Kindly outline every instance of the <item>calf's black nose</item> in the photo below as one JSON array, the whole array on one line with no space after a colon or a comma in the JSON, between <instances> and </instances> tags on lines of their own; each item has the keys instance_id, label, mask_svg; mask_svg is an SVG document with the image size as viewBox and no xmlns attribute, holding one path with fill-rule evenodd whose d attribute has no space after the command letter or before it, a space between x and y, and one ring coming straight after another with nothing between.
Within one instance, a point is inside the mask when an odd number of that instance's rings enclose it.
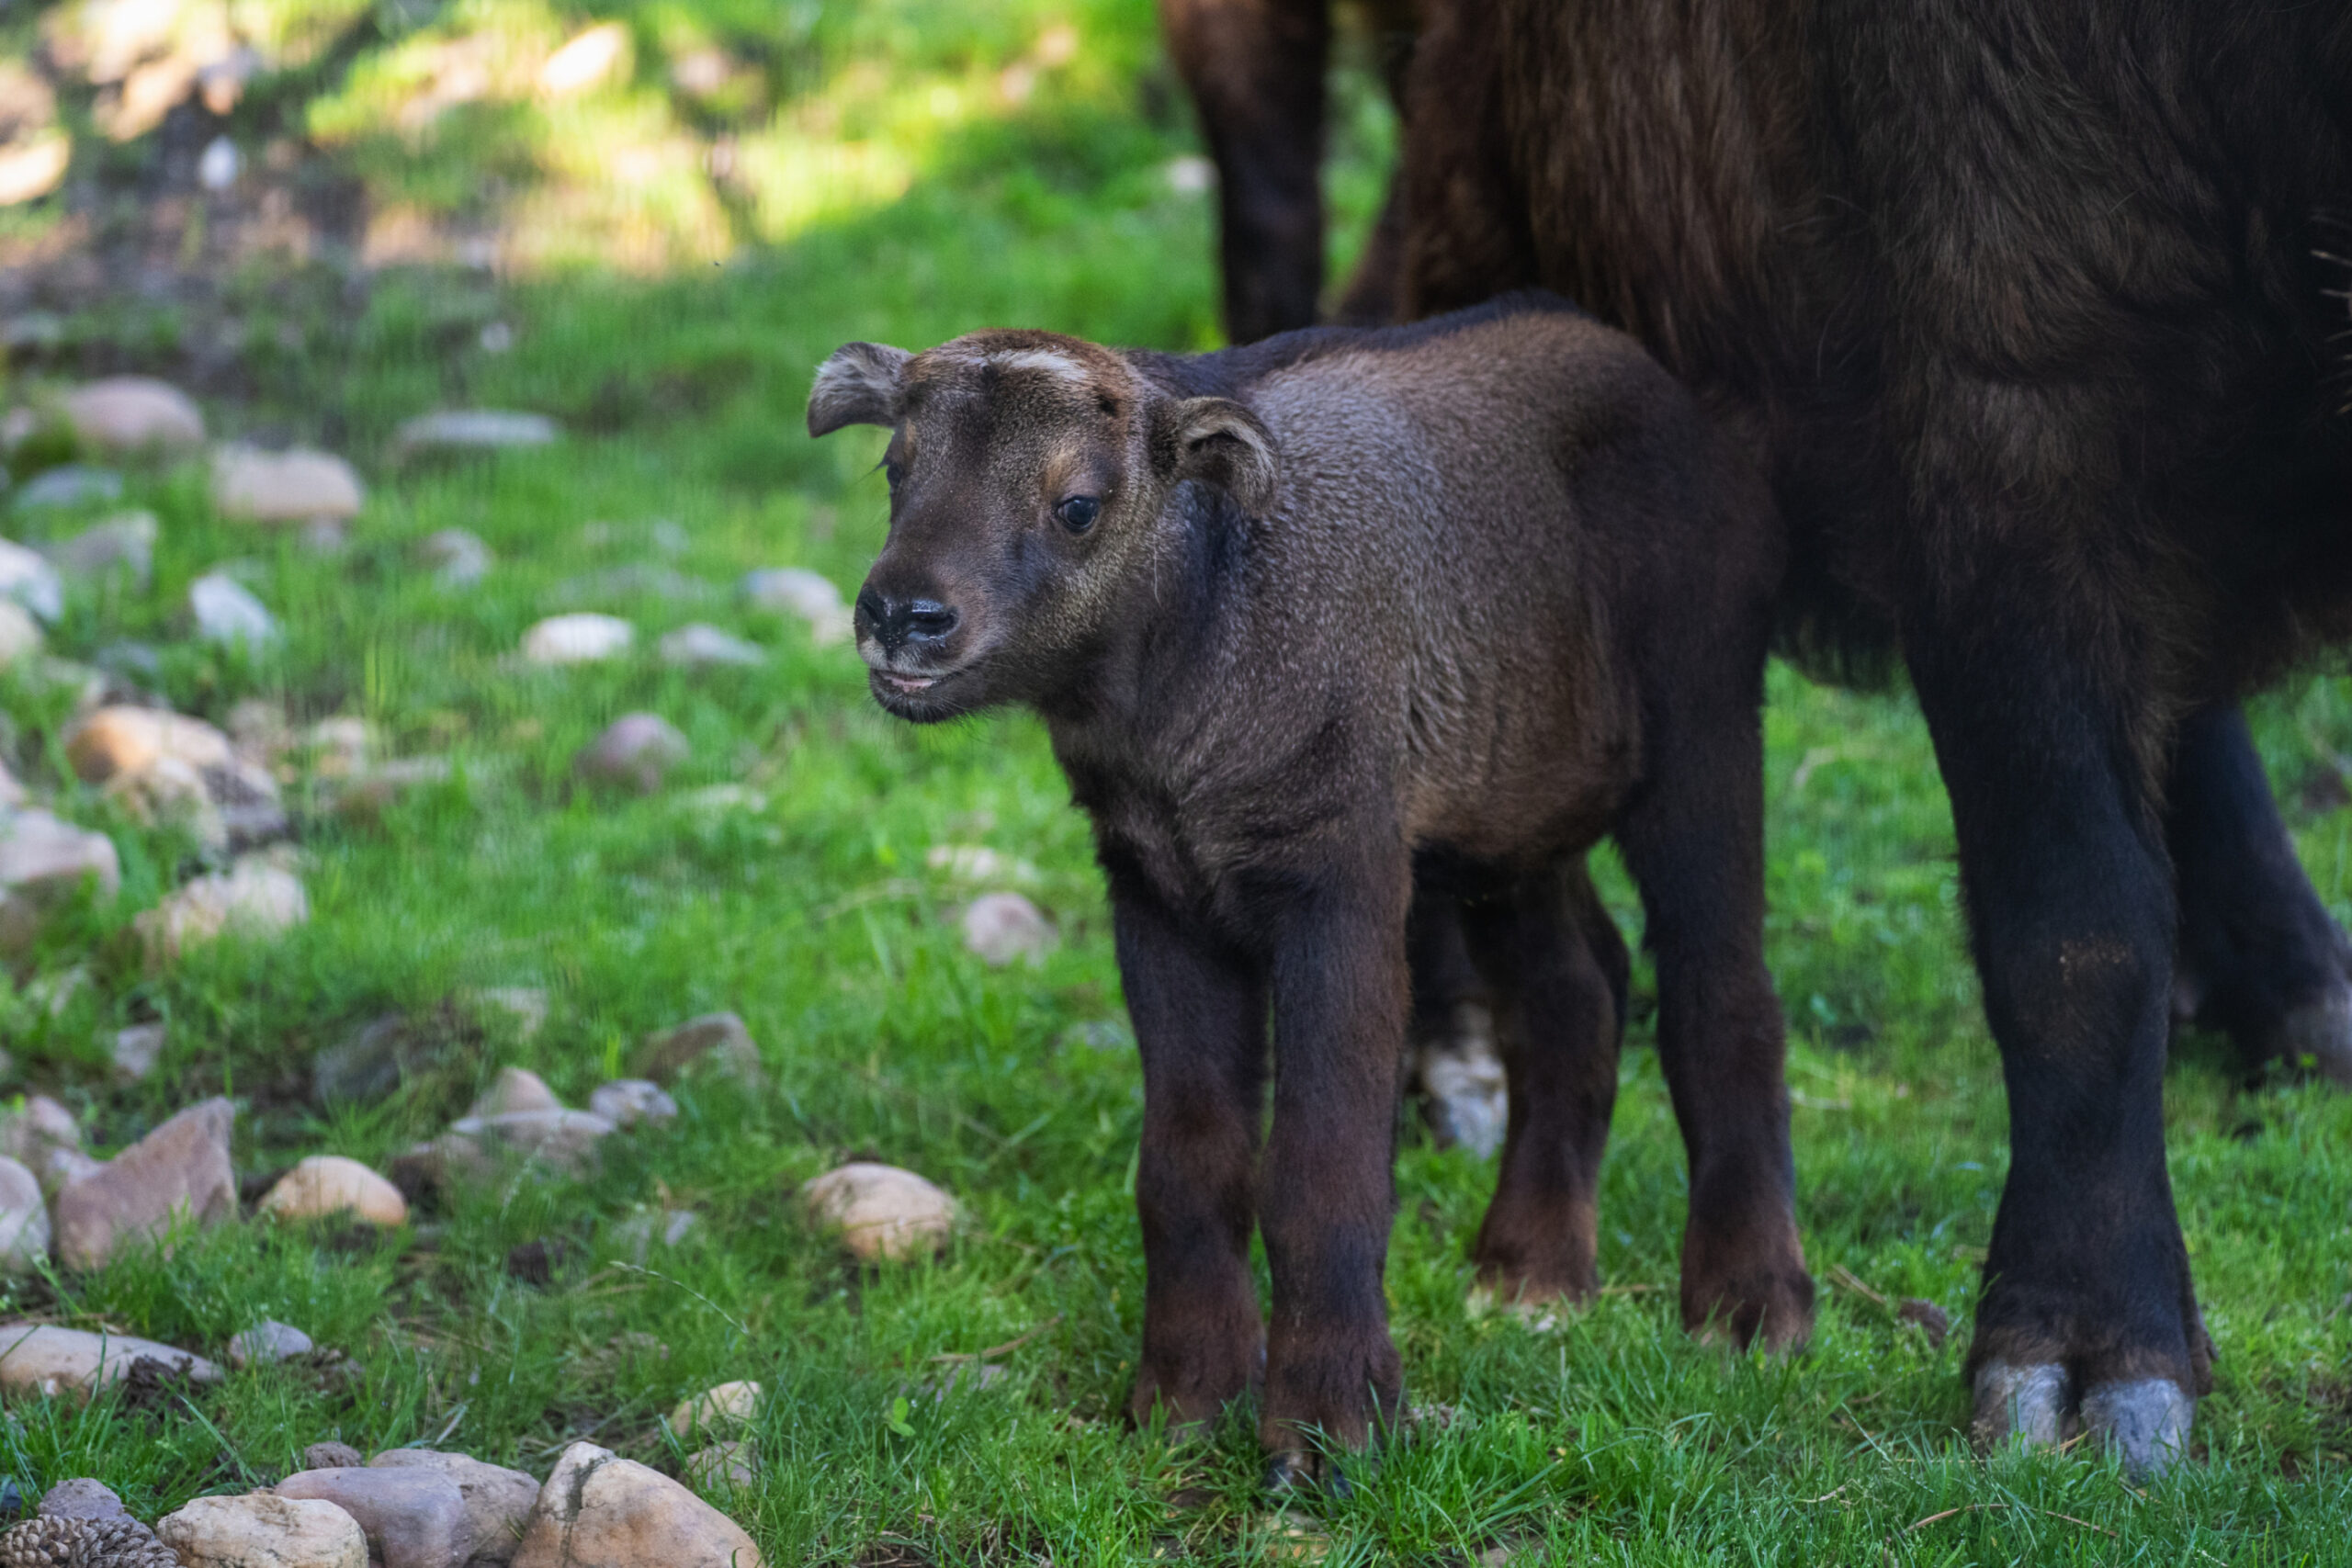
<instances>
[{"instance_id":1,"label":"calf's black nose","mask_svg":"<svg viewBox=\"0 0 2352 1568\"><path fill-rule=\"evenodd\" d=\"M957 626L961 616L955 608L933 599L918 597L900 598L884 593L869 585L861 590L856 601L856 613L886 651L893 653L909 645L919 650L944 641Z\"/></svg>"}]
</instances>

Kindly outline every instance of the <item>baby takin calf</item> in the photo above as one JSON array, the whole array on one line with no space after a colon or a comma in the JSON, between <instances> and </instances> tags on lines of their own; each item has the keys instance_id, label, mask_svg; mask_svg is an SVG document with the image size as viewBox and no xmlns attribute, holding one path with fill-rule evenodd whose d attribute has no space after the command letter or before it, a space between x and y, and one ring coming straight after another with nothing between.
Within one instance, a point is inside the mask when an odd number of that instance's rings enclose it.
<instances>
[{"instance_id":1,"label":"baby takin calf","mask_svg":"<svg viewBox=\"0 0 2352 1568\"><path fill-rule=\"evenodd\" d=\"M1501 1178L1473 1249L1486 1288L1522 1303L1587 1297L1595 1288L1596 1183L1615 1089L1628 957L1586 874L1586 852L1612 833L1641 891L1659 981L1658 1044L1691 1165L1680 1296L1686 1325L1784 1347L1808 1333L1813 1299L1795 1226L1781 1018L1761 955L1760 683L1779 562L1765 490L1686 394L1634 341L1549 296L1521 295L1404 329L1304 331L1198 358L1115 350L1043 332L978 332L922 354L851 343L820 367L808 413L814 435L856 422L888 427L889 537L855 602L856 641L882 707L921 723L1015 702L1037 711L1096 837L1147 1091L1136 1189L1148 1275L1142 1350L1128 1412L1193 1425L1254 1388L1274 1485L1313 1478L1317 1440L1360 1448L1402 1396L1383 1291L1399 1068L1408 1021L1407 911L1417 879L1461 897L1493 992L1510 1082ZM1253 1224L1264 1234L1274 1301L1261 1326L1248 1250ZM1272 1126L1260 1147L1272 1021Z\"/></svg>"}]
</instances>

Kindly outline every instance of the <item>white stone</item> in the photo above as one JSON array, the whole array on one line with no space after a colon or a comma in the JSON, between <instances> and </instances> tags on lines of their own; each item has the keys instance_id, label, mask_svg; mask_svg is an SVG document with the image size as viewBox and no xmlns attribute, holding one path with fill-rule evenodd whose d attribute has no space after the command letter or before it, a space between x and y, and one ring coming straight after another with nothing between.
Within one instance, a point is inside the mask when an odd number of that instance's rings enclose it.
<instances>
[{"instance_id":1,"label":"white stone","mask_svg":"<svg viewBox=\"0 0 2352 1568\"><path fill-rule=\"evenodd\" d=\"M670 1433L681 1438L734 1437L754 1421L764 1393L762 1383L748 1380L725 1382L680 1402L665 1421Z\"/></svg>"},{"instance_id":2,"label":"white stone","mask_svg":"<svg viewBox=\"0 0 2352 1568\"><path fill-rule=\"evenodd\" d=\"M683 1480L699 1493L749 1490L757 1480L757 1461L755 1446L747 1440L735 1439L714 1443L689 1455L683 1467Z\"/></svg>"},{"instance_id":3,"label":"white stone","mask_svg":"<svg viewBox=\"0 0 2352 1568\"><path fill-rule=\"evenodd\" d=\"M514 1112L554 1111L564 1109L557 1096L539 1076L524 1068L511 1066L501 1067L492 1081L473 1101L465 1114L469 1118L488 1118Z\"/></svg>"},{"instance_id":4,"label":"white stone","mask_svg":"<svg viewBox=\"0 0 2352 1568\"><path fill-rule=\"evenodd\" d=\"M51 1239L51 1229L40 1182L33 1172L17 1159L0 1156L0 1272L15 1275L35 1271L48 1261Z\"/></svg>"},{"instance_id":5,"label":"white stone","mask_svg":"<svg viewBox=\"0 0 2352 1568\"><path fill-rule=\"evenodd\" d=\"M371 1561L388 1568L462 1568L474 1554L474 1531L463 1495L452 1478L430 1469L351 1466L303 1471L287 1477L271 1489L277 1496L325 1501L342 1508L357 1521L368 1541Z\"/></svg>"},{"instance_id":6,"label":"white stone","mask_svg":"<svg viewBox=\"0 0 2352 1568\"><path fill-rule=\"evenodd\" d=\"M527 661L549 666L598 661L616 658L627 652L634 641L634 628L628 622L608 615L584 612L552 616L537 623L524 635L521 652Z\"/></svg>"},{"instance_id":7,"label":"white stone","mask_svg":"<svg viewBox=\"0 0 2352 1568\"><path fill-rule=\"evenodd\" d=\"M275 643L279 633L273 615L251 592L228 575L213 571L192 581L187 591L187 606L199 637L225 646L242 642L257 650Z\"/></svg>"},{"instance_id":8,"label":"white stone","mask_svg":"<svg viewBox=\"0 0 2352 1568\"><path fill-rule=\"evenodd\" d=\"M12 600L0 600L0 669L41 652L44 640L40 627L29 611Z\"/></svg>"},{"instance_id":9,"label":"white stone","mask_svg":"<svg viewBox=\"0 0 2352 1568\"><path fill-rule=\"evenodd\" d=\"M214 1382L222 1375L215 1365L192 1353L141 1337L18 1322L0 1325L0 1392L45 1397L81 1395L126 1377L138 1360L153 1360L195 1382Z\"/></svg>"},{"instance_id":10,"label":"white stone","mask_svg":"<svg viewBox=\"0 0 2352 1568\"><path fill-rule=\"evenodd\" d=\"M639 712L621 716L574 757L574 770L582 778L595 783L619 784L648 794L659 787L667 770L687 760L691 747L684 735L657 714Z\"/></svg>"},{"instance_id":11,"label":"white stone","mask_svg":"<svg viewBox=\"0 0 2352 1568\"><path fill-rule=\"evenodd\" d=\"M155 1534L178 1555L184 1568L368 1568L368 1542L358 1523L343 1508L323 1500L285 1499L264 1492L242 1496L203 1496L157 1522Z\"/></svg>"},{"instance_id":12,"label":"white stone","mask_svg":"<svg viewBox=\"0 0 2352 1568\"><path fill-rule=\"evenodd\" d=\"M311 1353L317 1347L308 1335L291 1325L266 1319L232 1337L226 1351L232 1367L243 1371L254 1366L272 1364Z\"/></svg>"},{"instance_id":13,"label":"white stone","mask_svg":"<svg viewBox=\"0 0 2352 1568\"><path fill-rule=\"evenodd\" d=\"M657 1085L648 1080L630 1079L607 1082L591 1093L587 1108L624 1130L641 1123L657 1126L675 1119L680 1111L675 1100Z\"/></svg>"},{"instance_id":14,"label":"white stone","mask_svg":"<svg viewBox=\"0 0 2352 1568\"><path fill-rule=\"evenodd\" d=\"M555 441L560 434L555 422L541 414L511 411L479 409L435 412L403 422L395 436L395 446L403 452L427 447L493 449L546 446Z\"/></svg>"},{"instance_id":15,"label":"white stone","mask_svg":"<svg viewBox=\"0 0 2352 1568\"><path fill-rule=\"evenodd\" d=\"M752 666L765 661L765 651L758 646L706 623L692 623L664 635L657 645L657 653L664 663L688 669L719 666Z\"/></svg>"},{"instance_id":16,"label":"white stone","mask_svg":"<svg viewBox=\"0 0 2352 1568\"><path fill-rule=\"evenodd\" d=\"M647 1036L642 1047L646 1076L665 1085L697 1065L707 1064L720 1073L756 1089L763 1080L763 1068L755 1043L741 1017L729 1010L697 1016L670 1029Z\"/></svg>"},{"instance_id":17,"label":"white stone","mask_svg":"<svg viewBox=\"0 0 2352 1568\"><path fill-rule=\"evenodd\" d=\"M1033 902L1018 892L998 891L981 896L965 909L960 921L965 947L991 966L1001 967L1021 958L1035 966L1055 944L1054 929Z\"/></svg>"},{"instance_id":18,"label":"white stone","mask_svg":"<svg viewBox=\"0 0 2352 1568\"><path fill-rule=\"evenodd\" d=\"M357 514L364 503L364 492L355 470L340 457L315 450L297 449L276 453L232 445L215 453L212 472L212 498L216 510L226 518L274 524L304 524L318 519L343 519Z\"/></svg>"},{"instance_id":19,"label":"white stone","mask_svg":"<svg viewBox=\"0 0 2352 1568\"><path fill-rule=\"evenodd\" d=\"M943 1247L953 1229L956 1212L953 1201L938 1187L912 1172L878 1163L853 1162L812 1179L800 1188L800 1201L812 1224L838 1236L850 1251L863 1260L902 1260L931 1255Z\"/></svg>"},{"instance_id":20,"label":"white stone","mask_svg":"<svg viewBox=\"0 0 2352 1568\"><path fill-rule=\"evenodd\" d=\"M435 578L444 587L459 588L472 585L487 575L494 562L494 555L484 540L461 527L438 530L423 540L418 548L419 558L434 570Z\"/></svg>"},{"instance_id":21,"label":"white stone","mask_svg":"<svg viewBox=\"0 0 2352 1568\"><path fill-rule=\"evenodd\" d=\"M739 1526L673 1480L593 1444L576 1443L565 1450L533 1506L513 1568L763 1568L758 1548Z\"/></svg>"},{"instance_id":22,"label":"white stone","mask_svg":"<svg viewBox=\"0 0 2352 1568\"><path fill-rule=\"evenodd\" d=\"M54 623L63 613L63 584L55 568L41 554L14 541L0 539L0 598L12 601L44 622Z\"/></svg>"},{"instance_id":23,"label":"white stone","mask_svg":"<svg viewBox=\"0 0 2352 1568\"><path fill-rule=\"evenodd\" d=\"M623 25L608 21L584 29L549 55L540 67L537 79L540 91L551 97L571 96L600 85L626 66L628 53L628 31Z\"/></svg>"},{"instance_id":24,"label":"white stone","mask_svg":"<svg viewBox=\"0 0 2352 1568\"><path fill-rule=\"evenodd\" d=\"M140 376L120 376L87 383L64 395L62 409L79 440L86 446L110 451L135 451L161 448L185 449L201 445L205 437L204 419L194 402L184 392L165 382Z\"/></svg>"},{"instance_id":25,"label":"white stone","mask_svg":"<svg viewBox=\"0 0 2352 1568\"><path fill-rule=\"evenodd\" d=\"M153 1070L167 1042L167 1026L164 1022L156 1021L125 1027L116 1032L109 1052L113 1074L118 1083L130 1084L143 1081Z\"/></svg>"},{"instance_id":26,"label":"white stone","mask_svg":"<svg viewBox=\"0 0 2352 1568\"><path fill-rule=\"evenodd\" d=\"M0 1155L17 1162L39 1174L54 1150L80 1150L82 1134L76 1120L66 1107L49 1096L38 1093L28 1096L21 1109L0 1109Z\"/></svg>"},{"instance_id":27,"label":"white stone","mask_svg":"<svg viewBox=\"0 0 2352 1568\"><path fill-rule=\"evenodd\" d=\"M233 186L241 170L242 159L234 142L227 136L218 136L208 143L199 157L197 167L198 182L202 188L216 193L227 190Z\"/></svg>"},{"instance_id":28,"label":"white stone","mask_svg":"<svg viewBox=\"0 0 2352 1568\"><path fill-rule=\"evenodd\" d=\"M272 939L309 919L309 904L301 882L294 874L261 856L243 856L226 871L198 877L136 918L133 924L153 965L166 963L232 931L250 940Z\"/></svg>"},{"instance_id":29,"label":"white stone","mask_svg":"<svg viewBox=\"0 0 2352 1568\"><path fill-rule=\"evenodd\" d=\"M738 592L752 606L775 613L795 615L808 622L812 642L820 648L847 640L854 632L854 615L831 581L803 568L755 570L742 579Z\"/></svg>"},{"instance_id":30,"label":"white stone","mask_svg":"<svg viewBox=\"0 0 2352 1568\"><path fill-rule=\"evenodd\" d=\"M101 897L111 898L120 888L119 857L107 835L84 830L40 809L0 808L0 951L19 951L30 942L51 912L91 883Z\"/></svg>"},{"instance_id":31,"label":"white stone","mask_svg":"<svg viewBox=\"0 0 2352 1568\"><path fill-rule=\"evenodd\" d=\"M337 1156L314 1156L304 1158L271 1187L259 1204L259 1212L292 1220L321 1219L347 1213L365 1223L388 1228L403 1224L409 1216L406 1201L394 1185L360 1162Z\"/></svg>"}]
</instances>

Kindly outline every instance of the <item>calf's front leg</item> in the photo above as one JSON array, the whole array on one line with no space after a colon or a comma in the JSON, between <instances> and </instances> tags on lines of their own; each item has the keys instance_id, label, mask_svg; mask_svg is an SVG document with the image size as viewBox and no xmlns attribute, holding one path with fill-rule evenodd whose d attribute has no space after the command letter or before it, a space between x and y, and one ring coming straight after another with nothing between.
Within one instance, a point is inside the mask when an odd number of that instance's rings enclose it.
<instances>
[{"instance_id":1,"label":"calf's front leg","mask_svg":"<svg viewBox=\"0 0 2352 1568\"><path fill-rule=\"evenodd\" d=\"M1163 1406L1170 1429L1200 1427L1257 1381L1264 1353L1248 1248L1254 1218L1254 1172L1264 1073L1266 1002L1263 984L1250 965L1189 930L1147 895L1114 890L1115 942L1126 998L1140 1049L1147 1100L1136 1171L1136 1198L1147 1262L1142 1353L1126 1411L1140 1425Z\"/></svg>"},{"instance_id":2,"label":"calf's front leg","mask_svg":"<svg viewBox=\"0 0 2352 1568\"><path fill-rule=\"evenodd\" d=\"M1400 1362L1387 1330L1383 1279L1393 1207L1394 1109L1408 992L1404 931L1411 875L1401 844L1390 854L1291 894L1276 917L1272 964L1275 1043L1273 1113L1259 1208L1273 1295L1260 1438L1270 1456L1269 1484L1279 1489L1316 1476L1316 1440L1355 1450L1367 1443L1374 1420L1394 1414L1401 1395Z\"/></svg>"}]
</instances>

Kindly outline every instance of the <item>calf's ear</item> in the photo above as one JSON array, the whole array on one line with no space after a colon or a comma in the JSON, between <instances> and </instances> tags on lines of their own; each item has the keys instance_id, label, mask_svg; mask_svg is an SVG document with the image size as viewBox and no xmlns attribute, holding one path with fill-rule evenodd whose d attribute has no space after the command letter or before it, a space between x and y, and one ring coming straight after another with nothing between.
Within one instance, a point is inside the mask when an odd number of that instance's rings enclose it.
<instances>
[{"instance_id":1,"label":"calf's ear","mask_svg":"<svg viewBox=\"0 0 2352 1568\"><path fill-rule=\"evenodd\" d=\"M818 367L806 416L811 436L821 436L854 423L894 427L903 408L903 369L913 355L897 347L854 341L840 347Z\"/></svg>"},{"instance_id":2,"label":"calf's ear","mask_svg":"<svg viewBox=\"0 0 2352 1568\"><path fill-rule=\"evenodd\" d=\"M1167 412L1160 446L1160 462L1171 479L1194 479L1223 489L1247 513L1261 515L1273 504L1279 483L1279 465L1272 435L1252 412L1240 403L1219 397L1198 397L1175 403Z\"/></svg>"}]
</instances>

